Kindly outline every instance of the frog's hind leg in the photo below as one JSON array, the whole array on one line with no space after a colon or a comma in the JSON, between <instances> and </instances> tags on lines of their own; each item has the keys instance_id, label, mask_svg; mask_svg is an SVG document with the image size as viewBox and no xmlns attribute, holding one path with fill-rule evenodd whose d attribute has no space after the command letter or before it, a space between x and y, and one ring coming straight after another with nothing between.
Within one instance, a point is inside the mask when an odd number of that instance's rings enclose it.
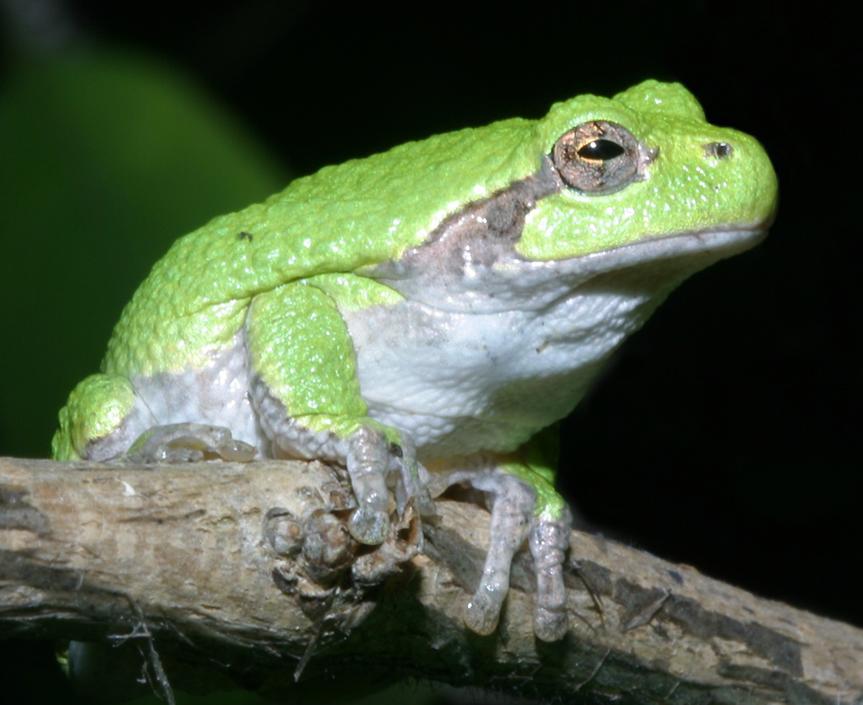
<instances>
[{"instance_id":1,"label":"frog's hind leg","mask_svg":"<svg viewBox=\"0 0 863 705\"><path fill-rule=\"evenodd\" d=\"M511 562L527 538L533 559L537 585L535 597L534 630L537 637L545 641L555 641L564 637L567 627L563 565L569 542L570 515L567 507L543 474L523 463L508 462L493 470L466 470L454 472L447 477L447 484L467 483L491 497L491 521L489 545L480 581L465 610L465 621L468 627L480 634L492 634L496 628L503 603L509 589Z\"/></svg>"},{"instance_id":2,"label":"frog's hind leg","mask_svg":"<svg viewBox=\"0 0 863 705\"><path fill-rule=\"evenodd\" d=\"M490 540L481 577L474 595L467 604L464 615L466 624L476 633L487 635L495 631L503 603L509 589L511 565L515 553L523 544L529 532L535 499L534 494L527 485L511 477L494 471L468 475L456 472L450 479L455 482L466 481L474 488L488 493L491 497L491 513Z\"/></svg>"},{"instance_id":3,"label":"frog's hind leg","mask_svg":"<svg viewBox=\"0 0 863 705\"><path fill-rule=\"evenodd\" d=\"M196 421L177 420L167 423L153 414L153 406L144 399L127 378L119 375L102 373L89 376L76 386L59 416L60 426L52 441L53 458L64 460L87 460L99 462L121 458L127 462L142 463L176 463L218 458L229 461L249 461L258 453L254 446L234 438L229 427L200 422L200 414L192 416ZM157 386L155 399L159 400L163 397ZM162 407L171 407L170 403L161 403Z\"/></svg>"},{"instance_id":4,"label":"frog's hind leg","mask_svg":"<svg viewBox=\"0 0 863 705\"><path fill-rule=\"evenodd\" d=\"M52 440L52 456L59 460L82 460L103 461L122 455L145 429L152 425L152 416L128 380L121 376L99 373L85 378L72 391L66 404L59 413L60 426Z\"/></svg>"}]
</instances>

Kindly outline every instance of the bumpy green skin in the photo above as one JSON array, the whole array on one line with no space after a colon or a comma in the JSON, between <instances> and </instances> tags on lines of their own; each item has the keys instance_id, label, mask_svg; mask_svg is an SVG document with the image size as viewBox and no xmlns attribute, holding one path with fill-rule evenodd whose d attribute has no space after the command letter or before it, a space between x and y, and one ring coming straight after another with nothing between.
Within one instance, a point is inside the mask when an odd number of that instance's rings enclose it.
<instances>
[{"instance_id":1,"label":"bumpy green skin","mask_svg":"<svg viewBox=\"0 0 863 705\"><path fill-rule=\"evenodd\" d=\"M350 340L344 328L322 326L314 321L338 315L333 302L344 311L399 301L400 294L361 275L367 268L396 259L409 248L422 244L443 218L536 172L558 138L568 130L593 118L620 122L645 144L662 144L663 157L651 166L650 179L598 198L568 190L542 199L528 216L516 251L528 260L558 260L597 252L649 237L718 225L752 225L769 218L775 202L776 180L767 157L753 139L738 132L708 125L696 100L679 85L647 81L611 99L585 95L554 105L542 120L513 119L398 146L388 152L326 168L298 180L263 203L217 218L176 242L128 303L109 343L101 374L85 379L72 393L54 440L54 456L60 459L79 458L88 442L111 433L133 406L130 378L202 369L215 353L229 346L244 325L251 325L253 370L265 379L293 417L307 417L315 431L314 409L329 405L338 412L323 419L327 429L348 435L367 414L351 366L317 377L312 389L284 381L310 379L327 348L350 358ZM718 159L687 172L673 167L702 156L705 143L726 141L745 154L734 169ZM296 314L293 340L306 336L307 345L268 341L268 320ZM513 468L549 499L550 473ZM298 307L291 314L279 308L287 299Z\"/></svg>"},{"instance_id":2,"label":"bumpy green skin","mask_svg":"<svg viewBox=\"0 0 863 705\"><path fill-rule=\"evenodd\" d=\"M133 405L134 393L132 386L126 378L102 375L91 375L78 384L70 395L66 405L59 413L60 430L55 434L52 443L52 456L59 460L80 460L80 449L84 449L90 440L106 436L119 426Z\"/></svg>"}]
</instances>

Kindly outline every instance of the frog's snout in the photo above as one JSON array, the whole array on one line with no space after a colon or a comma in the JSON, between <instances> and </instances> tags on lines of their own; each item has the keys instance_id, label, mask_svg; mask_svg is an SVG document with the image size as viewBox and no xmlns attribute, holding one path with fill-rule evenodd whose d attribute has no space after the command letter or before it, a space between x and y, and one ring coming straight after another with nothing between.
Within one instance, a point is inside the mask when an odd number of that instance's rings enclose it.
<instances>
[{"instance_id":1,"label":"frog's snout","mask_svg":"<svg viewBox=\"0 0 863 705\"><path fill-rule=\"evenodd\" d=\"M735 130L723 129L721 134L704 135L699 142L703 160L708 171L715 174L714 190L721 193L724 206L728 211L728 221L743 223L760 230L768 229L776 217L778 194L778 185L776 173L762 145L753 137Z\"/></svg>"}]
</instances>

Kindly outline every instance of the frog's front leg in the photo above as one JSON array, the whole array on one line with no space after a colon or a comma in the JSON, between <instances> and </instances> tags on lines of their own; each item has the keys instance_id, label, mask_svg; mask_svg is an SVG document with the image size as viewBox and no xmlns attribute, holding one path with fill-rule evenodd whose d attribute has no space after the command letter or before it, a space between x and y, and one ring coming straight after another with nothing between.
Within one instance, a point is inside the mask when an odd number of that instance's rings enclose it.
<instances>
[{"instance_id":1,"label":"frog's front leg","mask_svg":"<svg viewBox=\"0 0 863 705\"><path fill-rule=\"evenodd\" d=\"M510 460L491 470L462 470L451 473L447 479L448 484L465 483L488 494L491 499L491 520L489 545L480 581L465 610L465 624L478 634L491 634L496 629L504 600L509 590L510 569L514 555L527 539L534 562L536 585L534 617L534 630L537 637L545 642L562 639L567 629L563 567L566 551L569 545L570 513L564 501L554 489L552 471L546 466L539 466L536 461Z\"/></svg>"},{"instance_id":2,"label":"frog's front leg","mask_svg":"<svg viewBox=\"0 0 863 705\"><path fill-rule=\"evenodd\" d=\"M353 513L349 522L349 531L354 538L362 543L377 545L385 540L389 530L389 494L387 488L387 476L390 470L392 458L389 448L389 444L383 434L370 426L362 426L349 438L346 456L346 465L358 506Z\"/></svg>"},{"instance_id":3,"label":"frog's front leg","mask_svg":"<svg viewBox=\"0 0 863 705\"><path fill-rule=\"evenodd\" d=\"M400 515L409 501L416 500L420 514L429 514L432 505L419 478L420 469L415 460L411 440L368 417L356 373L354 348L348 330L334 300L327 292L305 282L295 282L257 296L251 305L246 324L246 337L252 378L251 399L264 432L273 441L276 455L322 459L342 463L347 469L358 506L348 523L352 536L361 543L376 545L386 541L390 527L390 483L396 486L397 509Z\"/></svg>"}]
</instances>

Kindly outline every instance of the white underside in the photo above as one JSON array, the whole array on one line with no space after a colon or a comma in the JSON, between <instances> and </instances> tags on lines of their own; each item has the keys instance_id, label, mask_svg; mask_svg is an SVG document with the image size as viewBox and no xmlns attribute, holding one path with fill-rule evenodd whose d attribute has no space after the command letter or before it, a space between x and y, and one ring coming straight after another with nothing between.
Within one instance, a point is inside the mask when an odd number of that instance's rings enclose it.
<instances>
[{"instance_id":1,"label":"white underside","mask_svg":"<svg viewBox=\"0 0 863 705\"><path fill-rule=\"evenodd\" d=\"M377 308L345 316L356 347L359 381L372 418L412 434L420 458L471 454L478 451L511 451L539 430L567 414L581 398L599 366L619 343L647 317L649 297L590 292L565 298L542 310L518 310L485 314L441 311L410 301L393 307Z\"/></svg>"},{"instance_id":2,"label":"white underside","mask_svg":"<svg viewBox=\"0 0 863 705\"><path fill-rule=\"evenodd\" d=\"M246 348L243 336L238 336L233 345L214 355L211 364L203 369L176 374L163 374L131 380L138 396L138 406L144 413L140 413L142 427L134 434L134 438L151 426L188 422L227 427L232 430L233 437L256 446L263 455L269 454L269 440L265 437L249 397L251 378L248 367Z\"/></svg>"}]
</instances>

